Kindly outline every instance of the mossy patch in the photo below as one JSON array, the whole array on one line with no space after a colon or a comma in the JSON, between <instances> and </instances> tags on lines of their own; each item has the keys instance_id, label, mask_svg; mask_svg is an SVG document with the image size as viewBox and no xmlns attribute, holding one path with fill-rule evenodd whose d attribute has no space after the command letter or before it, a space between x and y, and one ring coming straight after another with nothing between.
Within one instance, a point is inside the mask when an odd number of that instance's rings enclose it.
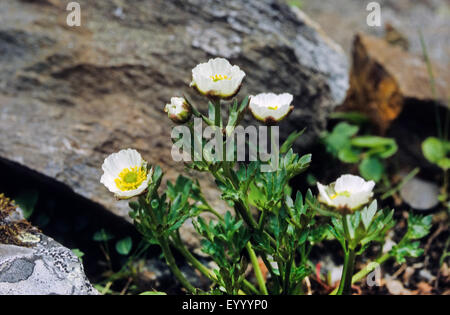
<instances>
[{"instance_id":1,"label":"mossy patch","mask_svg":"<svg viewBox=\"0 0 450 315\"><path fill-rule=\"evenodd\" d=\"M17 207L14 202L3 194L0 194L0 244L4 244L15 245L19 246L30 247L34 242L27 241L30 237L22 237L25 235L34 235L40 232L37 228L33 227L27 220L22 220L11 222L6 219L17 209Z\"/></svg>"}]
</instances>

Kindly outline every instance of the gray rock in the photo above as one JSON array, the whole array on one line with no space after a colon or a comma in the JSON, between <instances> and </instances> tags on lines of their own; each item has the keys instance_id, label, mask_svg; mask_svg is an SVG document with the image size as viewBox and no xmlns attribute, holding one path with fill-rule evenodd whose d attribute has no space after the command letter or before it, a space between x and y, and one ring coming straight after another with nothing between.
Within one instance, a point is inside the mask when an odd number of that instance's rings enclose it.
<instances>
[{"instance_id":1,"label":"gray rock","mask_svg":"<svg viewBox=\"0 0 450 315\"><path fill-rule=\"evenodd\" d=\"M75 192L106 207L116 214L127 218L128 210L127 202L118 202L99 182L103 160L109 154L120 149L131 147L138 149L151 164L159 164L167 174L166 178L173 179L183 170L183 165L172 160L170 134L172 125L163 111L164 104L173 96L185 93L197 101L196 93L188 87L192 67L215 56L223 56L241 67L248 74L240 96L268 91L293 93L296 108L282 131L284 135L293 130L308 128L299 145L303 148L311 143L325 127L327 114L344 98L348 80L346 59L340 48L329 39L304 15L294 12L279 0L200 0L178 1L159 0L147 1L98 1L80 0L82 19L80 28L66 26L65 1L52 0L48 2L0 1L0 8L0 105L0 157L16 162L67 185ZM200 177L206 196L217 201L220 194L211 188L211 179Z\"/></svg>"},{"instance_id":2,"label":"gray rock","mask_svg":"<svg viewBox=\"0 0 450 315\"><path fill-rule=\"evenodd\" d=\"M400 192L402 199L410 206L414 209L419 210L429 210L435 208L439 203L439 187L435 183L423 180L415 177L406 183L402 188Z\"/></svg>"},{"instance_id":3,"label":"gray rock","mask_svg":"<svg viewBox=\"0 0 450 315\"><path fill-rule=\"evenodd\" d=\"M64 247L52 239L41 234L37 236L39 240L34 246L29 248L11 245L0 244L0 295L92 295L98 293L92 286L84 274L83 267L77 257L68 249Z\"/></svg>"},{"instance_id":4,"label":"gray rock","mask_svg":"<svg viewBox=\"0 0 450 315\"><path fill-rule=\"evenodd\" d=\"M382 27L374 27L367 24L366 17L371 12L366 10L367 6L371 1L348 0L339 0L339 5L334 1L303 1L302 9L321 25L328 35L344 48L348 55L351 56L353 38L356 32L361 32L375 36L384 37L386 24L390 23L402 34L408 39L411 53L422 55L422 49L417 30L421 30L428 45L427 49L432 60L438 63L444 68L450 66L450 56L448 49L450 42L450 34L447 30L450 26L450 21L448 17L450 9L450 3L446 0L429 0L425 1L405 0L381 0L375 1L381 5Z\"/></svg>"},{"instance_id":5,"label":"gray rock","mask_svg":"<svg viewBox=\"0 0 450 315\"><path fill-rule=\"evenodd\" d=\"M24 230L16 229L12 224L16 223L23 218L20 209L16 208L12 213L8 213L8 217L0 221L0 228L12 226L14 239L9 239L7 244L0 244L0 295L95 295L99 293L93 288L84 273L83 266L79 260L70 250L34 229L26 227ZM5 213L6 208L0 207L0 213ZM0 206L5 199L0 194Z\"/></svg>"}]
</instances>

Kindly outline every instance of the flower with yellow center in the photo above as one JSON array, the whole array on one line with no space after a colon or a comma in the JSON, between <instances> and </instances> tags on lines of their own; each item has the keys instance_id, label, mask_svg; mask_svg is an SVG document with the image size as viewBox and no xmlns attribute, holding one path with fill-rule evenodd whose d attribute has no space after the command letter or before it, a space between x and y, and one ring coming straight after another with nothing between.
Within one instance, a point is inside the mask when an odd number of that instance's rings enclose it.
<instances>
[{"instance_id":1,"label":"flower with yellow center","mask_svg":"<svg viewBox=\"0 0 450 315\"><path fill-rule=\"evenodd\" d=\"M104 174L102 176L100 181L118 198L123 199L127 199L141 194L148 186L151 180L152 170L148 170L146 161L142 159L141 155L135 149L126 149L112 154L106 158L102 166Z\"/></svg>"},{"instance_id":2,"label":"flower with yellow center","mask_svg":"<svg viewBox=\"0 0 450 315\"><path fill-rule=\"evenodd\" d=\"M245 75L245 74L238 66L229 64L229 61L223 58L214 58L216 59L211 59L206 63L198 64L192 71L192 81L190 86L194 87L202 94L212 97L227 99L231 98L238 93Z\"/></svg>"},{"instance_id":3,"label":"flower with yellow center","mask_svg":"<svg viewBox=\"0 0 450 315\"><path fill-rule=\"evenodd\" d=\"M262 93L255 96L250 96L249 108L255 118L269 125L275 124L283 119L294 109L291 105L294 96L288 93L279 94L279 95L272 93Z\"/></svg>"},{"instance_id":4,"label":"flower with yellow center","mask_svg":"<svg viewBox=\"0 0 450 315\"><path fill-rule=\"evenodd\" d=\"M365 181L362 177L351 175L342 175L333 183L327 186L317 183L319 194L319 201L333 208L355 210L368 203L373 196L373 189L375 185L375 181Z\"/></svg>"}]
</instances>

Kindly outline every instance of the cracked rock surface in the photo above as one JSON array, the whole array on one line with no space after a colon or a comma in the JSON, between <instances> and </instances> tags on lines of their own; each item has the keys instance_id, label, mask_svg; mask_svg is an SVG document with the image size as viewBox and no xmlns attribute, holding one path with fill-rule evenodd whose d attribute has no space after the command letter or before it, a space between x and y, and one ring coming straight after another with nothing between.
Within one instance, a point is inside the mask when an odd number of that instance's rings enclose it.
<instances>
[{"instance_id":1,"label":"cracked rock surface","mask_svg":"<svg viewBox=\"0 0 450 315\"><path fill-rule=\"evenodd\" d=\"M97 290L93 288L86 276L85 277L83 266L79 260L69 249L64 247L52 239L35 230L29 231L14 231L14 234L22 244L18 245L0 243L0 295L94 295L98 294ZM0 226L7 226L23 220L20 209L18 208L7 217L0 221ZM11 239L12 243L18 243ZM0 211L5 210L0 207Z\"/></svg>"},{"instance_id":2,"label":"cracked rock surface","mask_svg":"<svg viewBox=\"0 0 450 315\"><path fill-rule=\"evenodd\" d=\"M85 295L98 294L84 274L83 268L77 257L68 249L64 247L52 239L41 234L39 242L31 248L0 244L0 295Z\"/></svg>"},{"instance_id":3,"label":"cracked rock surface","mask_svg":"<svg viewBox=\"0 0 450 315\"><path fill-rule=\"evenodd\" d=\"M272 0L203 0L101 1L79 0L82 15L80 27L69 27L66 23L66 0L36 1L0 1L0 131L0 157L18 163L67 185L75 192L128 219L127 201L117 202L99 181L104 158L112 152L131 147L139 150L149 163L160 165L167 174L166 179L174 179L183 169L183 164L174 162L170 155L171 145L170 136L172 125L163 110L170 97L185 94L198 101L196 93L188 87L191 77L191 69L197 64L217 56L225 57L248 73L240 96L268 91L293 93L296 108L281 131L282 135L307 127L307 132L299 141L300 149L308 146L325 127L327 115L344 99L348 81L348 67L346 57L340 48L329 39L301 11L294 11L280 1ZM206 197L221 211L220 194L213 186L211 178L200 178ZM182 237L190 238L187 231Z\"/></svg>"}]
</instances>

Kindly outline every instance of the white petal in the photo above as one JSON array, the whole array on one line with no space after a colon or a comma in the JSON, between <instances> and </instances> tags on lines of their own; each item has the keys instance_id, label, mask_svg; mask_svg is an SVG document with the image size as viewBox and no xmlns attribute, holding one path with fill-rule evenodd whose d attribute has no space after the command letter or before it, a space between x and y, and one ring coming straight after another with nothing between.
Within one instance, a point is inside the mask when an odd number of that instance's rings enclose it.
<instances>
[{"instance_id":1,"label":"white petal","mask_svg":"<svg viewBox=\"0 0 450 315\"><path fill-rule=\"evenodd\" d=\"M245 75L245 73L237 66L232 66L229 61L223 58L214 58L216 59L211 59L206 63L198 64L192 71L192 75L193 79L190 86L195 86L201 93L214 95L224 97L229 97L236 93L240 86ZM216 75L227 76L227 79L214 81L211 77Z\"/></svg>"},{"instance_id":2,"label":"white petal","mask_svg":"<svg viewBox=\"0 0 450 315\"><path fill-rule=\"evenodd\" d=\"M250 109L256 118L260 120L264 120L270 117L274 118L276 120L280 120L289 113L291 103L293 99L292 95L288 93L284 93L279 95L272 93L262 93L255 96L251 96L249 105Z\"/></svg>"},{"instance_id":3,"label":"white petal","mask_svg":"<svg viewBox=\"0 0 450 315\"><path fill-rule=\"evenodd\" d=\"M321 201L329 205L333 205L333 202L329 196L327 192L327 188L326 186L321 184L322 183L317 182L317 186L319 191L319 199L321 199Z\"/></svg>"},{"instance_id":4,"label":"white petal","mask_svg":"<svg viewBox=\"0 0 450 315\"><path fill-rule=\"evenodd\" d=\"M335 188L336 192L341 193L346 191L352 193L361 191L365 183L366 183L364 179L358 176L348 174L344 175L343 175L336 180Z\"/></svg>"},{"instance_id":5,"label":"white petal","mask_svg":"<svg viewBox=\"0 0 450 315\"><path fill-rule=\"evenodd\" d=\"M228 60L227 60L223 58L214 58L216 59L211 59L207 62L210 64L211 70L211 75L216 74L229 75L232 67Z\"/></svg>"}]
</instances>

